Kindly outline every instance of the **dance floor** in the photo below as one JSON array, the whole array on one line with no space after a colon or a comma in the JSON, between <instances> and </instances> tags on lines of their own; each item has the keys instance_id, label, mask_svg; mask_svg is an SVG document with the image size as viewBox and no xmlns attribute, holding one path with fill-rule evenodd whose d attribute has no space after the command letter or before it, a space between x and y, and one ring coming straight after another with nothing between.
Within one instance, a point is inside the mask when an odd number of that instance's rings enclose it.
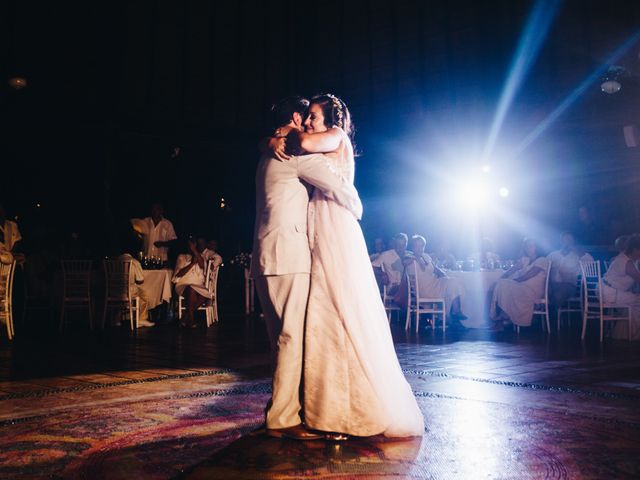
<instances>
[{"instance_id":1,"label":"dance floor","mask_svg":"<svg viewBox=\"0 0 640 480\"><path fill-rule=\"evenodd\" d=\"M424 438L392 441L381 438L352 439L341 444L322 441L302 442L269 438L252 432L261 424L263 409L270 391L267 345L261 320L223 315L222 322L209 329L183 331L168 325L140 330L134 337L126 328L100 332L74 332L61 335L23 335L10 344L4 337L0 342L0 479L155 479L178 478L192 479L403 478L454 479L605 479L640 478L640 345L616 341L581 344L575 329L548 338L537 329L521 332L447 331L447 335L426 329L416 336L394 325L397 353L426 419Z\"/></svg>"}]
</instances>

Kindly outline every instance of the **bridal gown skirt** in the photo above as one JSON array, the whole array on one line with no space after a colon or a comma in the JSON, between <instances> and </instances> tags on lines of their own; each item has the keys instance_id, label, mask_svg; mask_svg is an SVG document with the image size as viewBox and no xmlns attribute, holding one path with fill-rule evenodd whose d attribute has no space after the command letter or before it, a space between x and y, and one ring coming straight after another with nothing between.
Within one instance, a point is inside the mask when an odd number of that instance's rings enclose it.
<instances>
[{"instance_id":1,"label":"bridal gown skirt","mask_svg":"<svg viewBox=\"0 0 640 480\"><path fill-rule=\"evenodd\" d=\"M316 192L310 206L310 237L312 244L312 262L311 285L307 314L305 337L304 377L303 381L305 422L309 428L358 436L382 434L391 437L419 436L423 434L423 418L411 389L402 372L395 351L386 315L375 279L360 226L351 213Z\"/></svg>"}]
</instances>

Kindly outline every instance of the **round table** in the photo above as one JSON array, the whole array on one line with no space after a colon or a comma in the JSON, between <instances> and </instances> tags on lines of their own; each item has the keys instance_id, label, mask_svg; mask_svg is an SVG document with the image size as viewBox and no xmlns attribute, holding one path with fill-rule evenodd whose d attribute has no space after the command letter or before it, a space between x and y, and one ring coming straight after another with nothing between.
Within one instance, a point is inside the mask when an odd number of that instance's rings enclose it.
<instances>
[{"instance_id":1,"label":"round table","mask_svg":"<svg viewBox=\"0 0 640 480\"><path fill-rule=\"evenodd\" d=\"M483 328L488 326L488 311L490 299L488 297L489 290L493 287L498 279L503 275L504 271L500 270L494 271L447 271L447 276L458 279L462 284L465 290L465 294L461 302L461 308L463 313L468 316L468 319L461 322L466 328Z\"/></svg>"},{"instance_id":2,"label":"round table","mask_svg":"<svg viewBox=\"0 0 640 480\"><path fill-rule=\"evenodd\" d=\"M142 287L147 296L149 309L153 309L163 302L170 302L172 296L171 281L174 272L170 269L149 270L143 269L144 281Z\"/></svg>"}]
</instances>

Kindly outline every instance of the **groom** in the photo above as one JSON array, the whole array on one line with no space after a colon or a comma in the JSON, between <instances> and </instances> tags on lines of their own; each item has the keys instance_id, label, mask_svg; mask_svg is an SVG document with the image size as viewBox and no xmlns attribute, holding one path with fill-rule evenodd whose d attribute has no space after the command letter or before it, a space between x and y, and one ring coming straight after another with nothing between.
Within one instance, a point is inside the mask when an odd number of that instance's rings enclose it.
<instances>
[{"instance_id":1,"label":"groom","mask_svg":"<svg viewBox=\"0 0 640 480\"><path fill-rule=\"evenodd\" d=\"M307 233L307 210L309 202L308 184L318 188L327 196L351 211L358 219L362 214L362 206L355 188L332 172L324 156L319 154L290 157L287 161L279 161L284 157L282 152L262 154L256 173L256 218L251 270L265 317L271 348L273 370L272 397L266 409L266 433L271 436L307 440L320 439L320 435L306 430L301 419L300 385L302 373L304 323L310 284L311 255ZM274 125L284 135L293 130L301 130L309 103L306 99L297 96L286 98L273 107Z\"/></svg>"}]
</instances>

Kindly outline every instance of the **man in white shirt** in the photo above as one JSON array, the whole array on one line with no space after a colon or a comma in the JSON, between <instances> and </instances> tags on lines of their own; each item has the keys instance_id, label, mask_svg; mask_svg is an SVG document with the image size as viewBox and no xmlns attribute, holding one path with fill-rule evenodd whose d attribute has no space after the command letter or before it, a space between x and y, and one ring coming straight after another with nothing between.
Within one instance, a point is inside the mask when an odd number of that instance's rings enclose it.
<instances>
[{"instance_id":1,"label":"man in white shirt","mask_svg":"<svg viewBox=\"0 0 640 480\"><path fill-rule=\"evenodd\" d=\"M550 253L547 258L551 262L550 283L549 287L552 305L561 306L570 298L576 295L577 291L577 281L580 274L580 262L587 261L593 261L593 257L576 247L574 235L570 232L563 232L561 236L561 249Z\"/></svg>"},{"instance_id":2,"label":"man in white shirt","mask_svg":"<svg viewBox=\"0 0 640 480\"><path fill-rule=\"evenodd\" d=\"M16 223L6 218L6 212L3 205L0 204L0 261L3 263L12 263L15 257L15 249L16 245L22 238L20 232Z\"/></svg>"},{"instance_id":3,"label":"man in white shirt","mask_svg":"<svg viewBox=\"0 0 640 480\"><path fill-rule=\"evenodd\" d=\"M131 219L132 226L136 231L144 236L144 243L143 252L146 257L155 256L160 258L162 262L168 262L168 252L169 248L177 238L173 225L170 221L163 217L163 206L158 203L154 203L151 207L151 216L143 219Z\"/></svg>"},{"instance_id":4,"label":"man in white shirt","mask_svg":"<svg viewBox=\"0 0 640 480\"><path fill-rule=\"evenodd\" d=\"M389 295L394 295L400 285L404 271L403 259L405 256L408 243L408 236L403 233L399 233L392 240L394 248L383 252L372 262L376 276L382 284L387 285Z\"/></svg>"}]
</instances>

